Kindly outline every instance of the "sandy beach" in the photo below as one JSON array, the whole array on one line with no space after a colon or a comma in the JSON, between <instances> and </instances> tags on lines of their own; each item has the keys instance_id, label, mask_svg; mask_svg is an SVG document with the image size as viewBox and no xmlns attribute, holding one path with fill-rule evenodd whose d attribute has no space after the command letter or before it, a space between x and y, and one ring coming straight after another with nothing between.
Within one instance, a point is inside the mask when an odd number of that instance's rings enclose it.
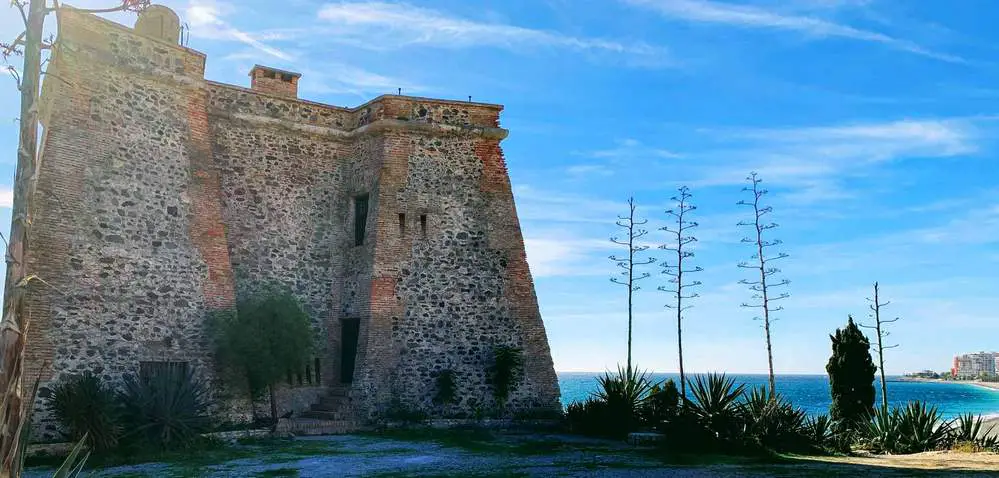
<instances>
[{"instance_id":1,"label":"sandy beach","mask_svg":"<svg viewBox=\"0 0 999 478\"><path fill-rule=\"evenodd\" d=\"M981 387L995 390L999 390L999 382L986 382L978 380L949 380L928 378L912 377L900 377L893 380L887 380L887 382L895 381L910 382L937 383L954 383L975 385Z\"/></svg>"}]
</instances>

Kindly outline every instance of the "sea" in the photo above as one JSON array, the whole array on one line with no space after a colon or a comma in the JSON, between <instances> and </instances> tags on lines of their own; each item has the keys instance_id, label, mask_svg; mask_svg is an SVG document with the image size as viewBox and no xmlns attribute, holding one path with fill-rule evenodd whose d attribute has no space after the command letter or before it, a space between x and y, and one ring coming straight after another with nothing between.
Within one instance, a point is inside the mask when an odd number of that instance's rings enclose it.
<instances>
[{"instance_id":1,"label":"sea","mask_svg":"<svg viewBox=\"0 0 999 478\"><path fill-rule=\"evenodd\" d=\"M921 400L935 406L945 418L953 418L961 414L970 413L988 418L999 417L999 391L968 383L954 382L925 382L901 381L899 377L888 376L886 381L888 390L889 404L902 405L910 401ZM777 375L776 380L777 391L810 415L827 414L831 402L829 382L827 375ZM599 389L597 379L604 373L574 372L559 372L558 376L563 405L584 400ZM747 384L747 388L768 385L768 375L752 375L736 374L727 376L739 383ZM662 381L668 379L679 380L679 374L649 374L654 381ZM876 403L880 403L880 380L874 380L877 393Z\"/></svg>"}]
</instances>

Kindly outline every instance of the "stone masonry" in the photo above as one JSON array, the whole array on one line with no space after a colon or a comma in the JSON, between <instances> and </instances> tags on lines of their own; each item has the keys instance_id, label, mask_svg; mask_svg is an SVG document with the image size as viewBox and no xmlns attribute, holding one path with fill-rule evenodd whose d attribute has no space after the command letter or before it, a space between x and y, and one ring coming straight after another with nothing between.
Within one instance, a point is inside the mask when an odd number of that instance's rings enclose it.
<instances>
[{"instance_id":1,"label":"stone masonry","mask_svg":"<svg viewBox=\"0 0 999 478\"><path fill-rule=\"evenodd\" d=\"M386 95L351 109L297 99L298 73L257 66L251 71L251 89L205 80L205 55L177 44L179 19L168 8L156 6L141 14L135 30L68 8L61 9L59 39L44 87L42 160L29 259L30 269L47 283L34 285L27 300L31 319L26 373L43 381L36 418L39 439L57 437L46 400L54 384L82 371L94 371L115 386L147 364L182 361L211 382L220 398L240 395L217 377L204 321L212 311L231 308L262 282L279 282L293 291L312 319L317 349L315 360L292 372L279 394L281 410L299 413L333 402L336 418L356 422L384 419L391 409L420 410L432 416L465 418L497 410L489 374L495 348L505 344L523 350L524 369L504 409L509 413L557 410L559 393L500 143L508 132L499 127L499 105ZM436 376L445 369L455 371L458 400L447 407L435 405Z\"/></svg>"}]
</instances>

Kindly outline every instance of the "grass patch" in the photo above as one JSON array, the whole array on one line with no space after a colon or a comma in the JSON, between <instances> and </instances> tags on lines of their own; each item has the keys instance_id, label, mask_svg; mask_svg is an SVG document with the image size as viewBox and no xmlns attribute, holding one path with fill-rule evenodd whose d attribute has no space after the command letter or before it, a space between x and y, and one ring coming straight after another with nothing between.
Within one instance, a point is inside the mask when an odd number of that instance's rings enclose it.
<instances>
[{"instance_id":1,"label":"grass patch","mask_svg":"<svg viewBox=\"0 0 999 478\"><path fill-rule=\"evenodd\" d=\"M460 448L468 451L483 452L496 452L497 435L491 431L483 428L468 428L435 429L427 428L409 428L367 433L363 434L373 438L415 442L432 442L448 447Z\"/></svg>"}]
</instances>

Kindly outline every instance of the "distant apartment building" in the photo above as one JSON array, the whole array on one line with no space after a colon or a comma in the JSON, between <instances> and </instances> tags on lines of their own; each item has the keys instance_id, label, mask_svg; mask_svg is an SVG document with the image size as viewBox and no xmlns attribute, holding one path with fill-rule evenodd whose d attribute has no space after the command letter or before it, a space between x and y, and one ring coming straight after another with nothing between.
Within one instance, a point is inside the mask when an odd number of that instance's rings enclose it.
<instances>
[{"instance_id":1,"label":"distant apartment building","mask_svg":"<svg viewBox=\"0 0 999 478\"><path fill-rule=\"evenodd\" d=\"M955 356L952 371L952 375L956 378L976 378L983 374L990 375L996 374L999 369L999 353L993 352L979 352Z\"/></svg>"}]
</instances>

